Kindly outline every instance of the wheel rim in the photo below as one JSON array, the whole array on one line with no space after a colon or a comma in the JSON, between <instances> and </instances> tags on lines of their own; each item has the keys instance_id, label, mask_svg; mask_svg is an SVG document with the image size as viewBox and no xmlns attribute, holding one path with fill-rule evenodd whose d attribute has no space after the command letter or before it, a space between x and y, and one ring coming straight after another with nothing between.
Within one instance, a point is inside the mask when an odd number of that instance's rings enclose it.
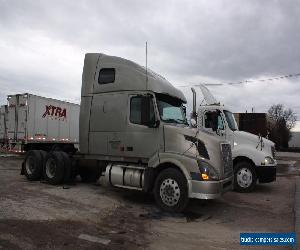
<instances>
[{"instance_id":1,"label":"wheel rim","mask_svg":"<svg viewBox=\"0 0 300 250\"><path fill-rule=\"evenodd\" d=\"M46 165L46 173L47 177L51 179L52 178L54 178L56 170L56 164L54 159L51 158L47 160Z\"/></svg>"},{"instance_id":2,"label":"wheel rim","mask_svg":"<svg viewBox=\"0 0 300 250\"><path fill-rule=\"evenodd\" d=\"M247 168L241 168L237 173L237 182L240 187L245 188L249 187L252 183L253 178L251 170Z\"/></svg>"},{"instance_id":3,"label":"wheel rim","mask_svg":"<svg viewBox=\"0 0 300 250\"><path fill-rule=\"evenodd\" d=\"M29 156L26 161L25 166L26 168L26 172L30 175L32 175L35 170L34 158L31 156Z\"/></svg>"},{"instance_id":4,"label":"wheel rim","mask_svg":"<svg viewBox=\"0 0 300 250\"><path fill-rule=\"evenodd\" d=\"M180 196L180 189L178 184L174 179L168 178L163 181L160 186L160 196L163 203L168 206L174 206L179 202Z\"/></svg>"}]
</instances>

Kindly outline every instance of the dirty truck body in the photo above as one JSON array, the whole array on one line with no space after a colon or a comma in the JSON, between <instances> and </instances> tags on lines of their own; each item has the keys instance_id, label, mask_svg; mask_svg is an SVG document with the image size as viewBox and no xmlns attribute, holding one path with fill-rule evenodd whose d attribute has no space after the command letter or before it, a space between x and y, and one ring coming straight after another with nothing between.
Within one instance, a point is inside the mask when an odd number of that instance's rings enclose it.
<instances>
[{"instance_id":1,"label":"dirty truck body","mask_svg":"<svg viewBox=\"0 0 300 250\"><path fill-rule=\"evenodd\" d=\"M101 54L86 54L82 78L82 85L79 130L79 154L69 157L60 152L54 152L44 155L44 166L42 171L46 180L54 185L61 182L66 178L61 176L57 181L55 171L60 163L59 160L63 160L66 174L78 171L83 180L92 177L104 176L107 183L113 186L141 190L147 192L153 192L156 201L161 208L171 211L182 211L185 207L189 198L208 199L215 199L225 192L232 189L233 179L232 161L230 144L214 135L190 128L186 121L183 104L187 102L182 92L172 86L167 80L155 73L125 59ZM24 171L28 178L27 170L30 170L30 164L25 158ZM70 159L74 162L77 169L68 170Z\"/></svg>"},{"instance_id":2,"label":"dirty truck body","mask_svg":"<svg viewBox=\"0 0 300 250\"><path fill-rule=\"evenodd\" d=\"M253 190L258 180L261 183L268 183L276 180L276 167L277 163L275 159L275 144L271 141L265 138L243 131L239 131L233 114L229 108L219 103L205 86L201 85L200 87L206 103L205 105L200 105L198 111L198 128L205 131L213 133L226 140L231 144L234 170L234 187L237 191L246 192Z\"/></svg>"}]
</instances>

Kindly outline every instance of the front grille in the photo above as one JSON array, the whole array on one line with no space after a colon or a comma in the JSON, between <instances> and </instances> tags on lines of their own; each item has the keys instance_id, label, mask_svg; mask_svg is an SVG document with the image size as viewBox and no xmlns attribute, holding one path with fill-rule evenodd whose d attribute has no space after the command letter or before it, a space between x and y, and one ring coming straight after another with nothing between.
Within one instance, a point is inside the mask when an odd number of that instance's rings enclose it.
<instances>
[{"instance_id":1,"label":"front grille","mask_svg":"<svg viewBox=\"0 0 300 250\"><path fill-rule=\"evenodd\" d=\"M221 143L222 157L223 162L224 166L224 177L227 177L231 175L233 171L233 167L232 156L231 148L230 144L226 143Z\"/></svg>"},{"instance_id":2,"label":"front grille","mask_svg":"<svg viewBox=\"0 0 300 250\"><path fill-rule=\"evenodd\" d=\"M272 157L275 159L276 154L275 147L273 146L271 147Z\"/></svg>"}]
</instances>

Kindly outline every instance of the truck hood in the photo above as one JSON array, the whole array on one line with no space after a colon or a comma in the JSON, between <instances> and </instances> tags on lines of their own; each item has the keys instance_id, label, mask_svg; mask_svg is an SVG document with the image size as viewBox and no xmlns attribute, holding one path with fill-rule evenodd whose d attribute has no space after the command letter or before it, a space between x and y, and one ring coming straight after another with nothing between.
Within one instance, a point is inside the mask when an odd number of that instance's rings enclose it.
<instances>
[{"instance_id":1,"label":"truck hood","mask_svg":"<svg viewBox=\"0 0 300 250\"><path fill-rule=\"evenodd\" d=\"M188 157L199 158L209 162L211 165L216 167L218 172L221 173L223 172L222 168L223 159L222 161L221 143L229 143L222 139L218 136L199 130L185 126L177 126L164 124L164 132L165 152L178 154L188 156ZM197 148L192 141L195 137L204 144L208 154L208 158L200 154Z\"/></svg>"},{"instance_id":2,"label":"truck hood","mask_svg":"<svg viewBox=\"0 0 300 250\"><path fill-rule=\"evenodd\" d=\"M234 142L238 144L250 144L250 143L256 146L260 144L260 140L258 136L244 131L234 131ZM263 142L263 146L266 147L266 146L271 147L275 145L273 142L265 138L262 138Z\"/></svg>"},{"instance_id":3,"label":"truck hood","mask_svg":"<svg viewBox=\"0 0 300 250\"><path fill-rule=\"evenodd\" d=\"M187 148L183 147L184 148L181 147L185 144L191 145L191 141L190 141L186 139L187 135L189 137L196 138L202 141L208 149L217 147L219 151L221 141L222 142L227 142L223 140L218 136L217 136L213 133L205 132L207 131L197 130L196 128L192 128L185 126L180 125L176 126L170 125L164 125L164 127L165 135L169 135L172 136L173 134L173 140L168 140L166 140L166 151L167 149L168 151L169 147L173 149L174 145L177 149L175 151L178 153L183 153L185 152ZM177 143L174 144L173 142L176 138L177 136L177 140L179 140L182 142L178 145ZM170 146L168 144L169 141L171 142ZM187 151L191 151L193 150L189 150ZM188 148L190 147L189 145Z\"/></svg>"}]
</instances>

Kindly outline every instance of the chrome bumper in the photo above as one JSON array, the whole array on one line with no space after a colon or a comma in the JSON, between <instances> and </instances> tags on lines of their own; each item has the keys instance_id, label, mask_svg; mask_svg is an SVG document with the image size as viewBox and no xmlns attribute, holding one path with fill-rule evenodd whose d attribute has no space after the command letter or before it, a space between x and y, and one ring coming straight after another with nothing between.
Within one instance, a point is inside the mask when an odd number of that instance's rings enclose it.
<instances>
[{"instance_id":1,"label":"chrome bumper","mask_svg":"<svg viewBox=\"0 0 300 250\"><path fill-rule=\"evenodd\" d=\"M188 180L189 188L189 198L204 199L215 199L219 197L224 193L233 189L233 176L230 177L219 181L206 181Z\"/></svg>"}]
</instances>

